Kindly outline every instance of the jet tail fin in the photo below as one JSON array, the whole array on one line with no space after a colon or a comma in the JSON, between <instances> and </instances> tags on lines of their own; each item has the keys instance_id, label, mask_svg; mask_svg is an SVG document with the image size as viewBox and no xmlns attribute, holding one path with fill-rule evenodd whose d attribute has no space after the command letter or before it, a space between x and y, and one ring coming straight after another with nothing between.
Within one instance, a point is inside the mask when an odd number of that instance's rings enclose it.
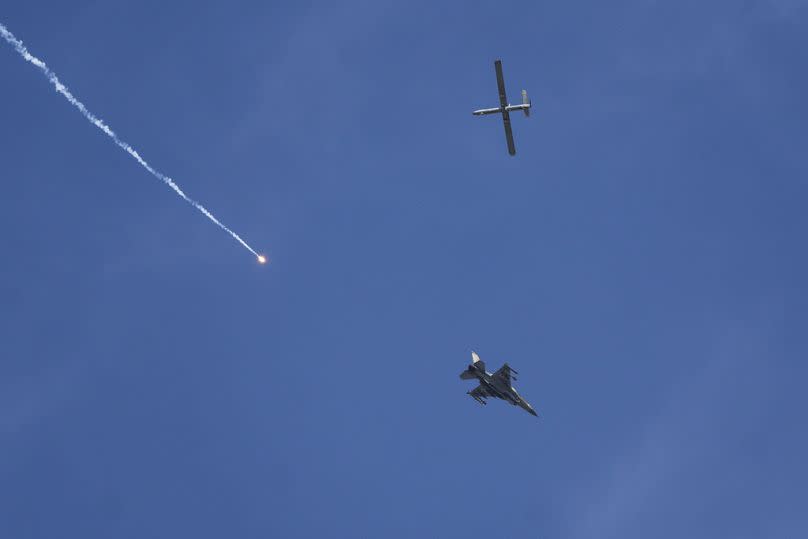
<instances>
[{"instance_id":1,"label":"jet tail fin","mask_svg":"<svg viewBox=\"0 0 808 539\"><path fill-rule=\"evenodd\" d=\"M477 377L476 373L479 372L485 373L485 364L479 357L475 352L472 352L472 362L460 375L460 379L476 379Z\"/></svg>"},{"instance_id":2,"label":"jet tail fin","mask_svg":"<svg viewBox=\"0 0 808 539\"><path fill-rule=\"evenodd\" d=\"M479 356L474 352L472 350L472 362L471 367L472 367L478 370L485 371L485 362L481 360Z\"/></svg>"}]
</instances>

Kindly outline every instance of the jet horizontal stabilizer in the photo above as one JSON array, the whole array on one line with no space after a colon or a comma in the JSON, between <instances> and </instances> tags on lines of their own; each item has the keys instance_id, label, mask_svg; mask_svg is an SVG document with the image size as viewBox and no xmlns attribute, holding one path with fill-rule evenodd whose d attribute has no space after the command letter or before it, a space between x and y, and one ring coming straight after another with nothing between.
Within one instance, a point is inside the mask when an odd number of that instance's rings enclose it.
<instances>
[{"instance_id":1,"label":"jet horizontal stabilizer","mask_svg":"<svg viewBox=\"0 0 808 539\"><path fill-rule=\"evenodd\" d=\"M461 372L460 377L461 379L465 379L465 380L477 378L477 377L474 373L472 368L469 368Z\"/></svg>"}]
</instances>

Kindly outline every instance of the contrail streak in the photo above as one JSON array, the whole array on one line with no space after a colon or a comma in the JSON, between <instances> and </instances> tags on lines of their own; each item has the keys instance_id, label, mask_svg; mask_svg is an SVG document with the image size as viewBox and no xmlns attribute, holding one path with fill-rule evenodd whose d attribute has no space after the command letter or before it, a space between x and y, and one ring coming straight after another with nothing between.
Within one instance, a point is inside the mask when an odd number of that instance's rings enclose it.
<instances>
[{"instance_id":1,"label":"contrail streak","mask_svg":"<svg viewBox=\"0 0 808 539\"><path fill-rule=\"evenodd\" d=\"M43 61L29 53L26 47L5 26L0 23L0 34L25 60L41 70L55 88L57 92L63 95L85 118L111 138L117 146L124 150L152 175L162 181L184 200L193 206L216 225L229 234L263 263L266 259L260 255L237 234L222 223L203 206L186 195L182 190L171 178L156 170L143 159L134 148L122 140L112 131L110 127L88 110L83 103L76 99L66 86L60 82L57 76Z\"/></svg>"}]
</instances>

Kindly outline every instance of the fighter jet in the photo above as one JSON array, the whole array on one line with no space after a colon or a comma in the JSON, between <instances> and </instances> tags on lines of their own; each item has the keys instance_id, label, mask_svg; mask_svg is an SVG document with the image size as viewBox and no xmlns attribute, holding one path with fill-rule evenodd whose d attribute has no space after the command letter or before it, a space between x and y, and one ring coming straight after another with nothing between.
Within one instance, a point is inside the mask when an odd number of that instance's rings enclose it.
<instances>
[{"instance_id":1,"label":"fighter jet","mask_svg":"<svg viewBox=\"0 0 808 539\"><path fill-rule=\"evenodd\" d=\"M485 370L485 364L476 353L472 352L472 363L460 375L460 379L479 379L479 386L466 393L483 405L487 404L485 400L488 397L495 397L519 406L534 416L538 415L528 402L523 399L511 385L511 381L517 378L511 374L519 374L506 363L492 375Z\"/></svg>"},{"instance_id":2,"label":"fighter jet","mask_svg":"<svg viewBox=\"0 0 808 539\"><path fill-rule=\"evenodd\" d=\"M511 126L510 115L510 111L521 110L524 112L525 116L529 117L531 103L528 97L526 90L522 90L522 104L516 105L508 105L505 88L501 60L495 60L495 68L499 93L500 107L495 108L483 109L473 111L473 115L502 114L503 119L506 139L509 153L512 157L516 153Z\"/></svg>"}]
</instances>

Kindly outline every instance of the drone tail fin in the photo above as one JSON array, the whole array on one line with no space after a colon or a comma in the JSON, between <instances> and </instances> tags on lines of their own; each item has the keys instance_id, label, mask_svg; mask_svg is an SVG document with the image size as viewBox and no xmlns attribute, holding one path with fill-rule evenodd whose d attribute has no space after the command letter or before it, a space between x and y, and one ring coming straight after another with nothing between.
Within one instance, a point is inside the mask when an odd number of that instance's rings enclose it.
<instances>
[{"instance_id":1,"label":"drone tail fin","mask_svg":"<svg viewBox=\"0 0 808 539\"><path fill-rule=\"evenodd\" d=\"M531 103L526 90L522 89L522 105L526 105L527 106L522 109L526 117L530 117L530 111Z\"/></svg>"}]
</instances>

